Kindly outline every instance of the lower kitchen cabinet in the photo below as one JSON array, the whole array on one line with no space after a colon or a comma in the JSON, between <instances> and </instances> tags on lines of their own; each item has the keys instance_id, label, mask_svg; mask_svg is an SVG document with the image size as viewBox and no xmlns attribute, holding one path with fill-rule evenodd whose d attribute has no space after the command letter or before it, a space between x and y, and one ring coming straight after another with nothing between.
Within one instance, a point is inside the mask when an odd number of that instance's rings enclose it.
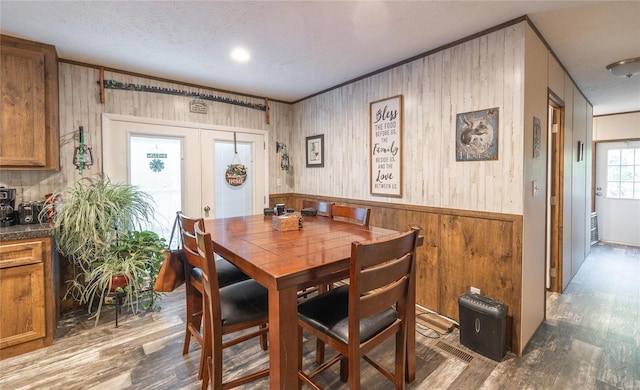
<instances>
[{"instance_id":1,"label":"lower kitchen cabinet","mask_svg":"<svg viewBox=\"0 0 640 390\"><path fill-rule=\"evenodd\" d=\"M52 344L59 315L58 304L58 269L56 252L52 247L52 237L39 237L16 240L3 241L0 245L0 358L6 358L45 347Z\"/></svg>"}]
</instances>

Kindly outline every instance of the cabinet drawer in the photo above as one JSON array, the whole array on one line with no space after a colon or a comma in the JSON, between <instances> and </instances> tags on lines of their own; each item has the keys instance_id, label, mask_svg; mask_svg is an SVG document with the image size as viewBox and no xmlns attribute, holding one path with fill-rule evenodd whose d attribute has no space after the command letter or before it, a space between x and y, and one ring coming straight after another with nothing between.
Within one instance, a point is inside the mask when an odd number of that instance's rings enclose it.
<instances>
[{"instance_id":1,"label":"cabinet drawer","mask_svg":"<svg viewBox=\"0 0 640 390\"><path fill-rule=\"evenodd\" d=\"M13 244L6 244L0 245L0 269L39 263L42 263L43 259L43 241L28 241L26 242L21 242Z\"/></svg>"}]
</instances>

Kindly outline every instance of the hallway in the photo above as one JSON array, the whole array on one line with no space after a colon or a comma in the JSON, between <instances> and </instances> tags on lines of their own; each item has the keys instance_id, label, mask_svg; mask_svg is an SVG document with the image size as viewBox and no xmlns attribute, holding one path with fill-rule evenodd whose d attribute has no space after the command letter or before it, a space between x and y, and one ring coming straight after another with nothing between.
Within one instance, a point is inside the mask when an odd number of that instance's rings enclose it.
<instances>
[{"instance_id":1,"label":"hallway","mask_svg":"<svg viewBox=\"0 0 640 390\"><path fill-rule=\"evenodd\" d=\"M498 365L483 385L483 389L632 389L640 389L640 248L596 245L563 294L549 293L547 301L547 319L539 328L522 357L509 359Z\"/></svg>"}]
</instances>

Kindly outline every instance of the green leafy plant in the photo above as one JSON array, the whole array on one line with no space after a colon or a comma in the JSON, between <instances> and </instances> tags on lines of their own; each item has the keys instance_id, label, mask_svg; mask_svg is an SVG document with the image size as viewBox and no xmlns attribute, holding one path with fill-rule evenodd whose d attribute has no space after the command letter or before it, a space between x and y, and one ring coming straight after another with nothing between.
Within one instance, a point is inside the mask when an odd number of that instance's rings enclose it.
<instances>
[{"instance_id":1,"label":"green leafy plant","mask_svg":"<svg viewBox=\"0 0 640 390\"><path fill-rule=\"evenodd\" d=\"M128 305L134 313L138 311L141 298L148 298L143 300L142 305L145 310L155 306L159 294L154 292L152 288L163 260L166 246L165 241L154 232L146 231L130 231L118 238L115 244L112 244L110 252L111 256L104 260L94 262L93 268L85 275L86 284L83 289L83 297L88 300L88 306L92 309L95 299L99 298L95 314L97 324L106 295L114 291L112 284L115 276L125 276L128 282L125 287L119 287L115 292L122 294L124 298L124 303Z\"/></svg>"},{"instance_id":2,"label":"green leafy plant","mask_svg":"<svg viewBox=\"0 0 640 390\"><path fill-rule=\"evenodd\" d=\"M82 304L87 304L89 313L95 316L97 324L104 299L109 292L114 276L123 275L127 277L128 284L123 290L126 301L136 313L141 294L150 291L161 263L164 249L164 240L159 238L155 233L143 230L144 224L152 220L154 203L150 195L129 184L112 182L106 177L82 178L71 187L52 193L42 213L53 212L53 232L59 252L68 258L74 266L75 275L73 279L66 281L67 290L64 298L71 297ZM95 299L99 299L96 312L93 308ZM151 306L156 296L151 294ZM55 203L53 199L62 199Z\"/></svg>"},{"instance_id":3,"label":"green leafy plant","mask_svg":"<svg viewBox=\"0 0 640 390\"><path fill-rule=\"evenodd\" d=\"M116 256L120 263L130 263L137 268L137 273L127 273L134 282L133 285L136 296L130 296L131 299L147 295L150 299L142 303L145 310L146 309L153 307L156 301L162 294L154 292L153 289L158 273L162 264L167 247L165 239L160 237L153 231L143 230L145 231L130 231L124 236L120 237L117 243L112 246L112 251ZM142 269L138 266L142 263Z\"/></svg>"}]
</instances>

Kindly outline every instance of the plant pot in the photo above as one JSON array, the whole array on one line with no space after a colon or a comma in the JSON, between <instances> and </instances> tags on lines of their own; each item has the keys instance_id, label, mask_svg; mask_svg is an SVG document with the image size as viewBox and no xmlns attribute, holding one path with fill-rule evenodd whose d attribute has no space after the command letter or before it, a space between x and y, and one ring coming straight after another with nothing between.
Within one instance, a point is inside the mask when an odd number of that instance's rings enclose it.
<instances>
[{"instance_id":1,"label":"plant pot","mask_svg":"<svg viewBox=\"0 0 640 390\"><path fill-rule=\"evenodd\" d=\"M113 275L111 279L111 285L109 291L110 293L115 292L117 288L122 288L126 287L129 283L129 280L127 276L123 275Z\"/></svg>"}]
</instances>

